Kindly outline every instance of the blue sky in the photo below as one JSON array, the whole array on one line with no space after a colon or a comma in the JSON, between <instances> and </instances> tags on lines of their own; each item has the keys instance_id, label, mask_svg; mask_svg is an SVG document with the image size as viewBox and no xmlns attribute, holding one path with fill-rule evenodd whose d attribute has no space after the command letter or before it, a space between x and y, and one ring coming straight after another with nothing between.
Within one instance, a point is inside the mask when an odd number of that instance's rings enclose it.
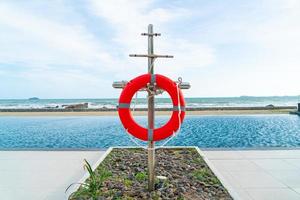
<instances>
[{"instance_id":1,"label":"blue sky","mask_svg":"<svg viewBox=\"0 0 300 200\"><path fill-rule=\"evenodd\" d=\"M192 85L192 89L183 92L188 97L238 96L243 95L263 96L276 95L299 95L300 56L300 1L295 0L211 1L205 0L169 1L151 0L147 1L117 0L103 1L105 0L65 1L56 0L48 1L0 1L0 98L25 98L36 96L43 98L94 98L117 97L121 91L113 89L111 85L114 80L127 80L146 72L147 60L143 58L129 58L128 53L145 53L147 49L147 40L139 34L145 32L149 23L154 24L154 29L163 35L155 39L155 53L174 55L174 59L161 59L156 61L155 72L164 74L175 80L180 76Z\"/></svg>"}]
</instances>

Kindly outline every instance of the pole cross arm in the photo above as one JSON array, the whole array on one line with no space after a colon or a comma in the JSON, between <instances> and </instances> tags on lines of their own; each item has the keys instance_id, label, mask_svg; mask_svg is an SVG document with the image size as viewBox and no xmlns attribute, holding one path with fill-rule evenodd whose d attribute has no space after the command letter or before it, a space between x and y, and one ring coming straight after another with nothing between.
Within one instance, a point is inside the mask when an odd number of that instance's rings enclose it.
<instances>
[{"instance_id":1,"label":"pole cross arm","mask_svg":"<svg viewBox=\"0 0 300 200\"><path fill-rule=\"evenodd\" d=\"M124 81L124 80L122 81L117 81L113 82L112 87L116 89L122 89L127 85L128 81ZM190 89L191 86L190 83L186 82L182 82L178 84L180 89ZM146 88L143 88L139 91L146 91ZM175 82L178 83L178 81Z\"/></svg>"},{"instance_id":2,"label":"pole cross arm","mask_svg":"<svg viewBox=\"0 0 300 200\"><path fill-rule=\"evenodd\" d=\"M130 57L141 57L156 58L174 58L174 56L170 55L163 55L149 54L129 54Z\"/></svg>"}]
</instances>

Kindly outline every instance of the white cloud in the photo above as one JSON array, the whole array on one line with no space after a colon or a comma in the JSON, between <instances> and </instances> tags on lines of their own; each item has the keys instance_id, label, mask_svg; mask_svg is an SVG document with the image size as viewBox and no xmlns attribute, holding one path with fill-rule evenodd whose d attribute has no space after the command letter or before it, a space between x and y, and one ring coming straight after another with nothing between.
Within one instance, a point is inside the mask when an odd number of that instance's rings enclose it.
<instances>
[{"instance_id":1,"label":"white cloud","mask_svg":"<svg viewBox=\"0 0 300 200\"><path fill-rule=\"evenodd\" d=\"M23 62L31 65L36 65L47 66L43 64L56 65L73 65L73 67L80 66L80 68L85 67L95 67L95 64L100 63L108 63L112 62L111 56L101 48L101 44L97 38L88 31L81 25L71 25L65 24L55 21L50 18L41 18L26 10L12 5L1 3L0 10L0 20L1 30L4 35L0 41L2 48L6 48L6 51L0 51L0 59L9 62Z\"/></svg>"},{"instance_id":2,"label":"white cloud","mask_svg":"<svg viewBox=\"0 0 300 200\"><path fill-rule=\"evenodd\" d=\"M147 38L140 36L140 32L147 32L147 24L154 24L154 29L162 33L162 38L155 38L155 53L160 54L171 54L175 55L175 62L166 61L166 64L171 63L173 68L168 68L168 72L173 75L181 71L181 69L195 68L206 66L214 62L214 53L212 47L199 43L195 43L192 38L176 38L169 33L168 32L168 23L174 22L181 18L188 17L192 14L187 9L172 7L170 8L152 7L153 1L141 1L119 0L115 0L102 2L95 0L91 0L91 10L97 15L107 20L117 32L111 37L114 37L114 41L120 44L124 47L124 52L133 53L146 53L147 47ZM139 66L139 70L145 71L146 67L142 61L136 59ZM163 65L164 61L158 61ZM161 70L162 72L166 72L165 70Z\"/></svg>"}]
</instances>

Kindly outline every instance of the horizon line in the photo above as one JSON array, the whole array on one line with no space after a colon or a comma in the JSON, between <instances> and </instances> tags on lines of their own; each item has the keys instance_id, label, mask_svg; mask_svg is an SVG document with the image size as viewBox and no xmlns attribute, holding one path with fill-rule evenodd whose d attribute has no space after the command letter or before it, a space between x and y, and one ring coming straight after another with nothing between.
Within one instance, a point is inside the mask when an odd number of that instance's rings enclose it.
<instances>
[{"instance_id":1,"label":"horizon line","mask_svg":"<svg viewBox=\"0 0 300 200\"><path fill-rule=\"evenodd\" d=\"M194 98L263 98L280 97L300 97L300 95L280 95L262 96L254 96L246 95L242 95L240 96L210 96L188 97L184 97L187 98L191 99ZM77 97L75 98L45 98L33 97L29 97L27 98L0 98L0 100L28 100L31 98L38 98L38 100L60 100L77 99L117 99L120 97L109 97L105 98L97 97L90 98L92 97L84 98ZM155 97L158 99L168 99L168 97ZM143 99L147 97L145 97L140 97L137 99Z\"/></svg>"}]
</instances>

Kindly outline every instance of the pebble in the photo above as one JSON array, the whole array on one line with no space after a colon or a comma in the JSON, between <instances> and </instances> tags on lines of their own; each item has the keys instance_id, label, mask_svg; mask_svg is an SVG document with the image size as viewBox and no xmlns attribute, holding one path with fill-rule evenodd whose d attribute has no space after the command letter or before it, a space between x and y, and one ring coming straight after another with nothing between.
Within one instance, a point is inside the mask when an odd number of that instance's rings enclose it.
<instances>
[{"instance_id":1,"label":"pebble","mask_svg":"<svg viewBox=\"0 0 300 200\"><path fill-rule=\"evenodd\" d=\"M181 193L185 193L186 191L185 187L179 187L179 189L178 189Z\"/></svg>"}]
</instances>

